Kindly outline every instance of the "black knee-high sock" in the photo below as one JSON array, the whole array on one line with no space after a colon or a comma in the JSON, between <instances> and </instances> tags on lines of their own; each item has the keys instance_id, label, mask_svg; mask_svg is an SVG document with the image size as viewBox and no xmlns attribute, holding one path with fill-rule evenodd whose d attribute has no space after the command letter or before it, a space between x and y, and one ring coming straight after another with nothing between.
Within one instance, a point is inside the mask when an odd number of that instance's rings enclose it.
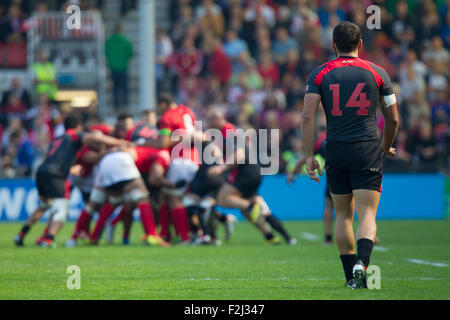
<instances>
[{"instance_id":1,"label":"black knee-high sock","mask_svg":"<svg viewBox=\"0 0 450 320\"><path fill-rule=\"evenodd\" d=\"M356 254L343 254L345 255L340 255L340 257L343 267L345 275L346 280L347 282L353 278L353 267L355 264L357 259L356 258Z\"/></svg>"},{"instance_id":2,"label":"black knee-high sock","mask_svg":"<svg viewBox=\"0 0 450 320\"><path fill-rule=\"evenodd\" d=\"M265 219L270 225L273 229L277 231L284 237L286 241L288 241L292 238L291 237L286 230L279 220L272 214L270 215L265 217Z\"/></svg>"},{"instance_id":3,"label":"black knee-high sock","mask_svg":"<svg viewBox=\"0 0 450 320\"><path fill-rule=\"evenodd\" d=\"M30 228L30 225L29 227L26 223L22 228L20 232L19 231L19 235L22 237L26 237L24 236L29 232Z\"/></svg>"},{"instance_id":4,"label":"black knee-high sock","mask_svg":"<svg viewBox=\"0 0 450 320\"><path fill-rule=\"evenodd\" d=\"M216 208L214 206L211 213L212 215L213 213L218 220L219 221L224 224L226 223L227 219L226 215L218 212L214 209Z\"/></svg>"},{"instance_id":5,"label":"black knee-high sock","mask_svg":"<svg viewBox=\"0 0 450 320\"><path fill-rule=\"evenodd\" d=\"M357 260L361 260L367 268L368 264L369 266L370 257L373 247L373 241L369 239L364 238L357 240Z\"/></svg>"},{"instance_id":6,"label":"black knee-high sock","mask_svg":"<svg viewBox=\"0 0 450 320\"><path fill-rule=\"evenodd\" d=\"M373 245L373 241L372 240L363 238L364 239L360 239L356 242L358 250L358 255L355 260L361 260L367 268L369 264L370 259L370 255L372 254Z\"/></svg>"}]
</instances>

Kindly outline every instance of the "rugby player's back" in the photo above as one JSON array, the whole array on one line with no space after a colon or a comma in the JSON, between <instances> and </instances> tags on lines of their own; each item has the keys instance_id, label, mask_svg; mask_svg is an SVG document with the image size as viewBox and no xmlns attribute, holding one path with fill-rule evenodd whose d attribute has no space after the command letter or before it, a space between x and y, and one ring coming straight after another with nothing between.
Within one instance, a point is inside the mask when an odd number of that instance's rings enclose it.
<instances>
[{"instance_id":1,"label":"rugby player's back","mask_svg":"<svg viewBox=\"0 0 450 320\"><path fill-rule=\"evenodd\" d=\"M381 96L389 96L393 94L392 85L390 78L384 69L368 61L359 58L347 56L342 56L316 68L309 76L306 89L306 93L320 94L322 103L327 116L327 140L339 142L372 141L377 139L376 112Z\"/></svg>"}]
</instances>

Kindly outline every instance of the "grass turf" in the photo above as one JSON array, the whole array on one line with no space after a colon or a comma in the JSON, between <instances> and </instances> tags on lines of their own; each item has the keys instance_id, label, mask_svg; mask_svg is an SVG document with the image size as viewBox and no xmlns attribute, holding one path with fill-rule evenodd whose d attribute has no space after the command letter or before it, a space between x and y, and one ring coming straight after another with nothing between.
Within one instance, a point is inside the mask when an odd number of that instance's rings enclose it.
<instances>
[{"instance_id":1,"label":"grass turf","mask_svg":"<svg viewBox=\"0 0 450 320\"><path fill-rule=\"evenodd\" d=\"M204 246L200 247L176 246L169 248L152 248L141 245L139 240L141 227L136 224L133 229L132 246L113 245L87 246L81 245L75 248L65 248L64 243L73 229L73 224L66 225L57 239L59 247L54 249L43 249L34 245L34 241L43 229L43 224L36 225L28 236L24 248L13 247L12 239L22 224L12 223L0 223L0 299L450 299L450 221L380 221L378 225L382 248L373 252L371 262L381 267L381 290L353 290L343 287L344 280L341 264L336 246L325 246L322 241L322 224L318 222L286 222L287 229L300 240L298 246L269 246L264 243L260 234L248 223L238 223L232 241L219 247ZM68 265L78 265L81 269L81 290L67 290L66 281L69 276L66 272ZM421 261L446 264L440 266L412 263L407 259L417 259ZM117 229L116 236L118 242L120 233Z\"/></svg>"}]
</instances>

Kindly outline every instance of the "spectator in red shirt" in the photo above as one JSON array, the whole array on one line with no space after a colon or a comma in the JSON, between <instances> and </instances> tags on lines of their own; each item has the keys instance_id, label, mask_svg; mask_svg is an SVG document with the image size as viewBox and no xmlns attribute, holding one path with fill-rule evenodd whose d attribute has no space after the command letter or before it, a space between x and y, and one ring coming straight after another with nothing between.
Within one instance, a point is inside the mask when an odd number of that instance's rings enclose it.
<instances>
[{"instance_id":1,"label":"spectator in red shirt","mask_svg":"<svg viewBox=\"0 0 450 320\"><path fill-rule=\"evenodd\" d=\"M203 56L201 52L197 50L194 44L194 40L189 37L184 40L182 47L180 48L171 56L169 64L172 66L174 72L181 78L183 78L187 76L198 75L202 69L203 63Z\"/></svg>"},{"instance_id":2,"label":"spectator in red shirt","mask_svg":"<svg viewBox=\"0 0 450 320\"><path fill-rule=\"evenodd\" d=\"M225 84L230 79L231 75L231 66L230 62L223 49L221 41L217 38L214 38L212 46L213 46L213 50L210 58L209 65L210 72L214 75L220 80L221 84Z\"/></svg>"},{"instance_id":3,"label":"spectator in red shirt","mask_svg":"<svg viewBox=\"0 0 450 320\"><path fill-rule=\"evenodd\" d=\"M262 55L261 56L260 62L258 67L258 71L262 78L265 79L270 79L276 86L279 82L279 69L277 65L273 62L271 54L266 52Z\"/></svg>"}]
</instances>

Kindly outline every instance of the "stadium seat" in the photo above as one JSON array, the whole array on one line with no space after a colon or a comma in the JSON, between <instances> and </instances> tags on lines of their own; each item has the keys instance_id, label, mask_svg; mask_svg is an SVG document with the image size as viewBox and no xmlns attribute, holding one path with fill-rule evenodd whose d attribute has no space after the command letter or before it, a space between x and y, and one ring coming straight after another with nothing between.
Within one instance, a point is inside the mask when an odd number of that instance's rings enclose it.
<instances>
[{"instance_id":1,"label":"stadium seat","mask_svg":"<svg viewBox=\"0 0 450 320\"><path fill-rule=\"evenodd\" d=\"M26 44L25 42L21 43L8 43L5 47L6 62L6 66L9 68L25 68L27 63L27 59Z\"/></svg>"}]
</instances>

